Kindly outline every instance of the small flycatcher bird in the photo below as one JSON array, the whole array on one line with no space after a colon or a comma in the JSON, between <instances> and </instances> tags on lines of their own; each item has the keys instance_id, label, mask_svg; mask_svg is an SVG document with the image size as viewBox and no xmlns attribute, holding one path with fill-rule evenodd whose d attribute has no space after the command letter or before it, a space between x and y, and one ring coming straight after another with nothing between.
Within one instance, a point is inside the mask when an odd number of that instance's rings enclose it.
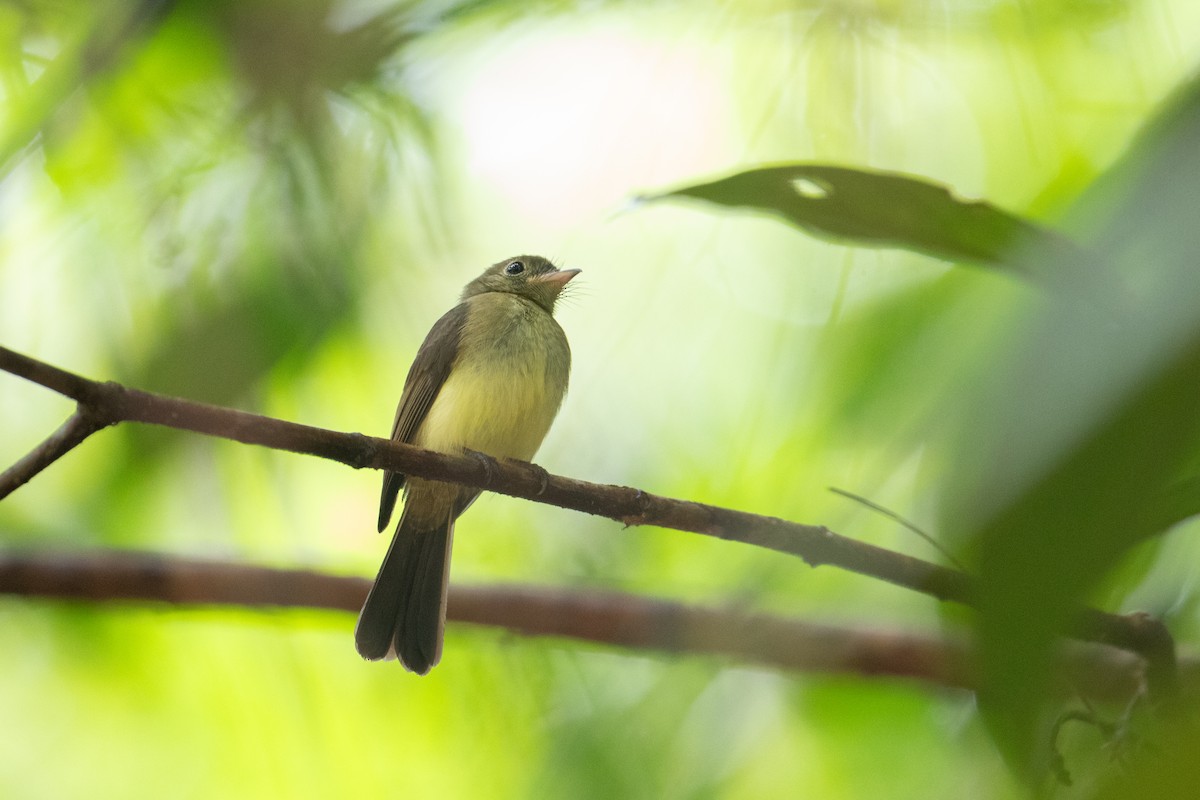
<instances>
[{"instance_id":1,"label":"small flycatcher bird","mask_svg":"<svg viewBox=\"0 0 1200 800\"><path fill-rule=\"evenodd\" d=\"M542 256L519 256L496 263L465 287L459 304L436 322L418 351L407 377L393 426L392 439L436 451L459 454L470 449L500 459L531 460L547 433L569 386L570 352L566 336L551 315L561 291L580 270L561 270ZM440 660L454 520L478 497L478 489L385 471L378 522L381 533L388 525L400 490L404 489L404 507L390 546L360 614L355 632L357 652L367 660L379 660L395 654L407 669L424 675Z\"/></svg>"}]
</instances>

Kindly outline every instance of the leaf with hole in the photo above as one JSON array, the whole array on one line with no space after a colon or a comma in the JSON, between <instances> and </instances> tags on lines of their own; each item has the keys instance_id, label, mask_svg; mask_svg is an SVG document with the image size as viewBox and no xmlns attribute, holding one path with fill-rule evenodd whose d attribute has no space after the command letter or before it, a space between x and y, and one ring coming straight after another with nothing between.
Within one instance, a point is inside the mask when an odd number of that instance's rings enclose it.
<instances>
[{"instance_id":1,"label":"leaf with hole","mask_svg":"<svg viewBox=\"0 0 1200 800\"><path fill-rule=\"evenodd\" d=\"M984 202L962 200L942 185L896 173L814 164L798 163L750 170L720 179L641 197L642 202L689 197L724 206L753 209L778 216L813 235L849 244L902 248L949 261L975 264L1059 284L1095 259L1067 237Z\"/></svg>"}]
</instances>

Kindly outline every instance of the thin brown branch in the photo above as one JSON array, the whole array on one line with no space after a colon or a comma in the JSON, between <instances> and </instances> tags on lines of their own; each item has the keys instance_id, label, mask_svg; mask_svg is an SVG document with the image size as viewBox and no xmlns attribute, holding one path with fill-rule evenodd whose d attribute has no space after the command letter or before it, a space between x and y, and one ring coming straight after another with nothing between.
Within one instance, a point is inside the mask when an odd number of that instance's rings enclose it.
<instances>
[{"instance_id":1,"label":"thin brown branch","mask_svg":"<svg viewBox=\"0 0 1200 800\"><path fill-rule=\"evenodd\" d=\"M80 411L76 411L66 420L62 426L24 457L0 474L0 501L83 441L102 426Z\"/></svg>"},{"instance_id":2,"label":"thin brown branch","mask_svg":"<svg viewBox=\"0 0 1200 800\"><path fill-rule=\"evenodd\" d=\"M0 369L54 391L82 403L92 401L97 382L88 379L41 361L0 346Z\"/></svg>"},{"instance_id":3,"label":"thin brown branch","mask_svg":"<svg viewBox=\"0 0 1200 800\"><path fill-rule=\"evenodd\" d=\"M451 587L448 615L452 621L506 629L523 636L567 638L638 650L724 657L733 661L799 672L849 674L911 679L949 688L974 688L974 675L964 642L905 632L837 627L769 614L686 604L616 592L528 586L456 586ZM135 552L110 551L89 553L31 552L0 554L0 594L102 603L159 602L180 606L219 606L253 608L305 608L357 612L370 585L366 579ZM1097 646L1077 646L1064 655L1062 687L1077 687L1092 697L1123 699L1133 694L1140 679L1141 660L1119 650ZM1197 665L1188 661L1189 675L1196 677Z\"/></svg>"},{"instance_id":4,"label":"thin brown branch","mask_svg":"<svg viewBox=\"0 0 1200 800\"><path fill-rule=\"evenodd\" d=\"M830 486L829 491L843 497L851 500L897 523L922 539L943 557L951 565L961 570L965 569L959 560L932 535L898 513L870 500L864 496L836 487Z\"/></svg>"},{"instance_id":5,"label":"thin brown branch","mask_svg":"<svg viewBox=\"0 0 1200 800\"><path fill-rule=\"evenodd\" d=\"M386 469L470 486L617 520L627 525L653 525L749 544L799 557L812 566L829 565L901 586L940 599L975 606L974 579L966 573L844 537L822 526L808 525L694 502L653 495L634 488L591 483L549 474L534 465L510 461L488 463L480 458L439 453L357 433L342 433L89 380L0 347L0 368L77 399L95 419L105 423L125 421L148 423L334 460L356 468ZM1176 669L1173 641L1163 625L1141 616L1126 617L1085 608L1070 634L1076 638L1130 649L1153 663L1148 673L1158 683L1174 686Z\"/></svg>"}]
</instances>

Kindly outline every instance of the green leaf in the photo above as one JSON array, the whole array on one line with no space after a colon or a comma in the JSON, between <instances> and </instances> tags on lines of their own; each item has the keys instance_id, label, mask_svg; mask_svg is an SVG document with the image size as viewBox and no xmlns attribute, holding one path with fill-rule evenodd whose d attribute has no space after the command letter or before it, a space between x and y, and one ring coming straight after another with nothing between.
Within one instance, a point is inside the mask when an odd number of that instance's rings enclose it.
<instances>
[{"instance_id":1,"label":"green leaf","mask_svg":"<svg viewBox=\"0 0 1200 800\"><path fill-rule=\"evenodd\" d=\"M1195 796L1197 788L1200 784L1200 761L1194 757L1200 744L1200 731L1188 720L1172 720L1154 739L1134 749L1133 758L1122 758L1122 768L1092 793L1085 795L1093 800L1156 800L1160 798L1179 798ZM1117 754L1122 756L1126 754L1119 750Z\"/></svg>"},{"instance_id":2,"label":"green leaf","mask_svg":"<svg viewBox=\"0 0 1200 800\"><path fill-rule=\"evenodd\" d=\"M775 215L816 236L855 245L902 248L949 261L968 263L1055 282L1079 274L1084 265L1096 259L1066 237L984 202L962 200L942 185L895 173L815 164L797 163L749 170L725 178L638 198L644 202L687 197L724 206L753 209Z\"/></svg>"},{"instance_id":3,"label":"green leaf","mask_svg":"<svg viewBox=\"0 0 1200 800\"><path fill-rule=\"evenodd\" d=\"M1031 303L1016 323L1011 351L994 361L961 425L960 452L949 470L959 485L946 494L948 527L970 532L978 545L981 613L979 631L984 691L979 695L994 736L1014 763L1037 769L1044 761L1046 701L1052 653L1072 613L1135 546L1196 510L1193 475L1200 446L1200 271L1200 237L1193 202L1200 187L1200 81L1193 81L1139 138L1121 160L1082 199L1072 216L1090 226L1089 245L1103 250L1130 290L1113 305L1096 296L1079 303L1060 297ZM1149 682L1151 696L1170 705L1171 682Z\"/></svg>"}]
</instances>

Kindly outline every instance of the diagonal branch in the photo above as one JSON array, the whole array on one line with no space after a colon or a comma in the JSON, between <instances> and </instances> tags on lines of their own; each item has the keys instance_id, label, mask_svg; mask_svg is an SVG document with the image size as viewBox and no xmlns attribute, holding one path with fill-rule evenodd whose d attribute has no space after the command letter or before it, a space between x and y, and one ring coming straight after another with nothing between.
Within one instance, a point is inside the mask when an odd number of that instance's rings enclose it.
<instances>
[{"instance_id":1,"label":"diagonal branch","mask_svg":"<svg viewBox=\"0 0 1200 800\"><path fill-rule=\"evenodd\" d=\"M25 379L85 404L94 402L95 389L100 384L44 362L32 358L0 346L0 369Z\"/></svg>"},{"instance_id":2,"label":"diagonal branch","mask_svg":"<svg viewBox=\"0 0 1200 800\"><path fill-rule=\"evenodd\" d=\"M837 627L786 617L719 607L691 605L617 592L517 585L453 587L447 615L452 621L506 629L523 636L565 638L617 646L628 649L723 657L739 662L798 672L879 676L923 681L941 687L972 690L976 683L968 647L960 640L887 630ZM163 602L183 607L304 608L356 612L370 585L366 579L137 552L104 551L85 554L31 551L0 555L0 594L102 603ZM1081 691L1095 699L1125 699L1135 692L1141 679L1139 658L1109 647L1080 645L1063 652L1063 692ZM1187 661L1189 684L1195 684L1200 666L1193 658Z\"/></svg>"},{"instance_id":3,"label":"diagonal branch","mask_svg":"<svg viewBox=\"0 0 1200 800\"><path fill-rule=\"evenodd\" d=\"M65 421L63 425L28 454L0 474L0 501L83 441L90 435L103 426L78 409Z\"/></svg>"},{"instance_id":4,"label":"diagonal branch","mask_svg":"<svg viewBox=\"0 0 1200 800\"><path fill-rule=\"evenodd\" d=\"M520 498L610 518L628 525L654 525L744 543L799 557L812 566L831 565L941 599L975 607L975 580L969 574L842 536L822 526L804 524L688 501L653 495L634 488L591 483L553 475L532 464L439 453L357 433L342 433L90 380L0 346L0 368L76 399L100 425L126 421L149 423L338 461L353 467L383 469L472 486ZM1161 686L1172 694L1177 684L1174 641L1162 623L1144 615L1123 616L1083 608L1070 633L1074 638L1118 647L1138 653L1150 663L1154 691Z\"/></svg>"}]
</instances>

